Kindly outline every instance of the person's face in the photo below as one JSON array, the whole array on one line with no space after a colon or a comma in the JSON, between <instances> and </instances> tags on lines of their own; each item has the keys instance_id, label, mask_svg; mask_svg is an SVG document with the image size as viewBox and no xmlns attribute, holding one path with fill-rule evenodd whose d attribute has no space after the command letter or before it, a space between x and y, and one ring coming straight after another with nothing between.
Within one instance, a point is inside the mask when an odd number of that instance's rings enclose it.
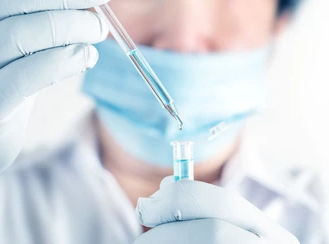
<instances>
[{"instance_id":1,"label":"person's face","mask_svg":"<svg viewBox=\"0 0 329 244\"><path fill-rule=\"evenodd\" d=\"M246 50L264 45L272 37L276 19L276 0L209 0L205 1L199 0L112 0L109 5L132 38L136 43L151 46L158 49L172 50L178 52L206 53L217 51Z\"/></svg>"}]
</instances>

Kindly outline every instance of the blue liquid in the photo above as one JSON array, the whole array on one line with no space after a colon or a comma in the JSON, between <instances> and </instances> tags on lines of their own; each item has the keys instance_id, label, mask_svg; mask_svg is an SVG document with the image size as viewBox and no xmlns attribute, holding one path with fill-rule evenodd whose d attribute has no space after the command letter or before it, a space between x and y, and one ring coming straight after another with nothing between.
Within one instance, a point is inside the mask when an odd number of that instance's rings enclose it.
<instances>
[{"instance_id":1,"label":"blue liquid","mask_svg":"<svg viewBox=\"0 0 329 244\"><path fill-rule=\"evenodd\" d=\"M127 55L133 64L136 69L149 87L155 96L163 106L167 106L174 102L172 98L171 98L169 94L164 87L161 82L152 69L143 56L141 52L137 49L134 50L129 52L128 51Z\"/></svg>"},{"instance_id":2,"label":"blue liquid","mask_svg":"<svg viewBox=\"0 0 329 244\"><path fill-rule=\"evenodd\" d=\"M178 160L174 161L174 177L175 181L178 181L184 179L194 180L194 163L193 159L188 159L190 160L185 159L183 160Z\"/></svg>"}]
</instances>

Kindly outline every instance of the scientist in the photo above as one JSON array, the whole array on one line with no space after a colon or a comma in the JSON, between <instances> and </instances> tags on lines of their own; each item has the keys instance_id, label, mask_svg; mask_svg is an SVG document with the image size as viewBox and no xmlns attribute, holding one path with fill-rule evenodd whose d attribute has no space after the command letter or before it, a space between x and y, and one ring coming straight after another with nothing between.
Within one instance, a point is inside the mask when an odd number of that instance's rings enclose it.
<instances>
[{"instance_id":1,"label":"scientist","mask_svg":"<svg viewBox=\"0 0 329 244\"><path fill-rule=\"evenodd\" d=\"M257 243L286 244L322 244L327 242L321 219L321 202L317 195L321 188L316 188L316 178L302 171L276 170L266 170L266 160L260 160L252 140L248 140L248 131L243 132L243 123L238 123L216 140L195 150L195 181L171 182L172 165L170 141L202 137L212 125L247 111L259 111L264 107L265 91L264 72L271 50L271 41L287 20L295 1L258 0L213 0L207 1L185 0L112 0L110 5L173 97L185 123L184 131L178 131L172 118L160 106L110 35L105 20L92 11L92 7L106 3L106 0L45 0L41 1L19 0L1 0L0 7L0 166L3 171L0 177L0 244L7 244L92 244L211 243L226 244ZM91 68L85 77L81 90L95 101L95 111L80 122L77 128L55 147L39 149L32 155L18 155L23 144L26 127L35 94L45 87L82 72Z\"/></svg>"}]
</instances>

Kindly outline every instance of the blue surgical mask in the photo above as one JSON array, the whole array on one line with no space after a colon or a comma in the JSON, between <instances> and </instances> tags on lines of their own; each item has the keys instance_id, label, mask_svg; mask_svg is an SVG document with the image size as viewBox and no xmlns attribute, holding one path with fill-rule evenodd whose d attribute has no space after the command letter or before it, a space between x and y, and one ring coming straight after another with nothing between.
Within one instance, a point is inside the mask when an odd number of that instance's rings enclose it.
<instances>
[{"instance_id":1,"label":"blue surgical mask","mask_svg":"<svg viewBox=\"0 0 329 244\"><path fill-rule=\"evenodd\" d=\"M184 131L178 131L176 122L158 102L118 45L114 40L109 39L104 42L96 45L100 55L99 60L95 68L87 72L83 85L83 91L93 98L96 104L96 109L100 119L109 133L127 152L144 161L161 166L172 166L172 150L169 142L176 140L198 140L209 134L208 130L219 123L240 114L250 111L257 111L264 107L266 92L264 74L268 53L268 47L248 52L201 54L184 54L159 50L144 46L139 47L142 52L174 100L184 122ZM219 154L224 148L233 143L243 128L243 124L238 123L214 140L206 144L195 148L194 159L196 163Z\"/></svg>"}]
</instances>

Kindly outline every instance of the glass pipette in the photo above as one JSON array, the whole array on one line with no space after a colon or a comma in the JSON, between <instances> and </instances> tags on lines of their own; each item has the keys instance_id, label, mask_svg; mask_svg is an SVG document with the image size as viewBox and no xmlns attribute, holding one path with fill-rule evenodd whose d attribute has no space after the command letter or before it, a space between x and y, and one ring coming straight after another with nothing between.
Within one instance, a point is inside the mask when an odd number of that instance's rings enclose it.
<instances>
[{"instance_id":1,"label":"glass pipette","mask_svg":"<svg viewBox=\"0 0 329 244\"><path fill-rule=\"evenodd\" d=\"M131 61L134 66L151 90L160 103L177 121L179 130L182 130L183 123L177 110L175 106L174 101L165 88L157 76L135 44L120 23L108 5L106 4L95 7L95 10L101 15L105 17L108 23L110 31L113 36L118 43Z\"/></svg>"}]
</instances>

